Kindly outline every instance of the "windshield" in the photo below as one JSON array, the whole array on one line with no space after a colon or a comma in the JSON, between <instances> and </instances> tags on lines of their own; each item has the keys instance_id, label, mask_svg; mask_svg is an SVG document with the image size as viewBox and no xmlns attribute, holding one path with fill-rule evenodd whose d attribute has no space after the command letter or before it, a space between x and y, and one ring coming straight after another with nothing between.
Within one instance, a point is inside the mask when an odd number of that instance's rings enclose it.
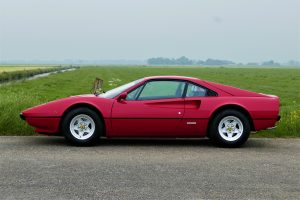
<instances>
[{"instance_id":1,"label":"windshield","mask_svg":"<svg viewBox=\"0 0 300 200\"><path fill-rule=\"evenodd\" d=\"M117 96L131 87L141 82L144 79L139 79L121 86L118 87L108 91L104 93L99 95L100 97L109 98L113 98Z\"/></svg>"}]
</instances>

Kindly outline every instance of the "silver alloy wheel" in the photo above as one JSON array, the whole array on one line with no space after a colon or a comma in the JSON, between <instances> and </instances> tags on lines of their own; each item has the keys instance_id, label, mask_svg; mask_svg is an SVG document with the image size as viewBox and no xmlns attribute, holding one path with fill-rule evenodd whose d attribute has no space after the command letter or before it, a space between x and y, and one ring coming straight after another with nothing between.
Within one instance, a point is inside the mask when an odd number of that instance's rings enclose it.
<instances>
[{"instance_id":1,"label":"silver alloy wheel","mask_svg":"<svg viewBox=\"0 0 300 200\"><path fill-rule=\"evenodd\" d=\"M234 116L225 116L220 122L218 126L218 130L220 135L224 140L229 141L235 141L239 139L242 136L243 132L243 125L240 119Z\"/></svg>"},{"instance_id":2,"label":"silver alloy wheel","mask_svg":"<svg viewBox=\"0 0 300 200\"><path fill-rule=\"evenodd\" d=\"M85 140L89 138L94 134L95 130L95 123L93 119L89 116L84 114L81 114L76 116L71 120L70 125L70 131L73 136L77 139L81 140Z\"/></svg>"}]
</instances>

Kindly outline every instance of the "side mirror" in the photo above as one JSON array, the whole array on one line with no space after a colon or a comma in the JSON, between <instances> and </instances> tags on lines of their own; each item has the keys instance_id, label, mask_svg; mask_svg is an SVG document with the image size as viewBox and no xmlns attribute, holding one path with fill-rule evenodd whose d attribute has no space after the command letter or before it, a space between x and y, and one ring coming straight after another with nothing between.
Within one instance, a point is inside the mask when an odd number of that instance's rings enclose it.
<instances>
[{"instance_id":1,"label":"side mirror","mask_svg":"<svg viewBox=\"0 0 300 200\"><path fill-rule=\"evenodd\" d=\"M125 93L122 93L118 96L117 101L120 102L124 101L125 100L127 96L127 92L123 92Z\"/></svg>"}]
</instances>

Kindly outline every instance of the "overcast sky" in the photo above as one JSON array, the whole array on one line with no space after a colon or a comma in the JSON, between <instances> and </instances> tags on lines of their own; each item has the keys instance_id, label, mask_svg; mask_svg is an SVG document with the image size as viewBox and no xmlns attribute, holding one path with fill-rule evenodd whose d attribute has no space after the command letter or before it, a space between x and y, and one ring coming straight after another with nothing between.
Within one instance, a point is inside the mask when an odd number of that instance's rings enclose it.
<instances>
[{"instance_id":1,"label":"overcast sky","mask_svg":"<svg viewBox=\"0 0 300 200\"><path fill-rule=\"evenodd\" d=\"M178 57L183 55L195 59L203 59L212 58L227 59L239 62L261 61L273 59L280 62L291 60L300 60L300 0L161 0L13 0L0 0L0 60L23 59L27 60L38 59L53 59L57 60L68 59L137 59L141 60L156 56L171 57Z\"/></svg>"}]
</instances>

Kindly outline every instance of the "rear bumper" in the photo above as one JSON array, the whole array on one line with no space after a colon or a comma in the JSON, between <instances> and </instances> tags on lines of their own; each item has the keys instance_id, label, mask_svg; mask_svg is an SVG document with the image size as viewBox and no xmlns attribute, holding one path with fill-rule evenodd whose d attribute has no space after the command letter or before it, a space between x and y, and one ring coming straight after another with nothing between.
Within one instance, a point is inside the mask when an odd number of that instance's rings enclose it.
<instances>
[{"instance_id":1,"label":"rear bumper","mask_svg":"<svg viewBox=\"0 0 300 200\"><path fill-rule=\"evenodd\" d=\"M277 128L276 124L275 126L271 127L268 127L267 130L271 130ZM276 122L280 121L281 117L279 114L276 121L278 121Z\"/></svg>"},{"instance_id":2,"label":"rear bumper","mask_svg":"<svg viewBox=\"0 0 300 200\"><path fill-rule=\"evenodd\" d=\"M277 128L277 126L275 126L267 128L267 130L271 130Z\"/></svg>"},{"instance_id":3,"label":"rear bumper","mask_svg":"<svg viewBox=\"0 0 300 200\"><path fill-rule=\"evenodd\" d=\"M265 130L268 129L266 130L274 129L276 128L276 124L281 118L280 114L279 116L278 114L277 118L271 119L255 119L253 120L255 129L255 131Z\"/></svg>"}]
</instances>

